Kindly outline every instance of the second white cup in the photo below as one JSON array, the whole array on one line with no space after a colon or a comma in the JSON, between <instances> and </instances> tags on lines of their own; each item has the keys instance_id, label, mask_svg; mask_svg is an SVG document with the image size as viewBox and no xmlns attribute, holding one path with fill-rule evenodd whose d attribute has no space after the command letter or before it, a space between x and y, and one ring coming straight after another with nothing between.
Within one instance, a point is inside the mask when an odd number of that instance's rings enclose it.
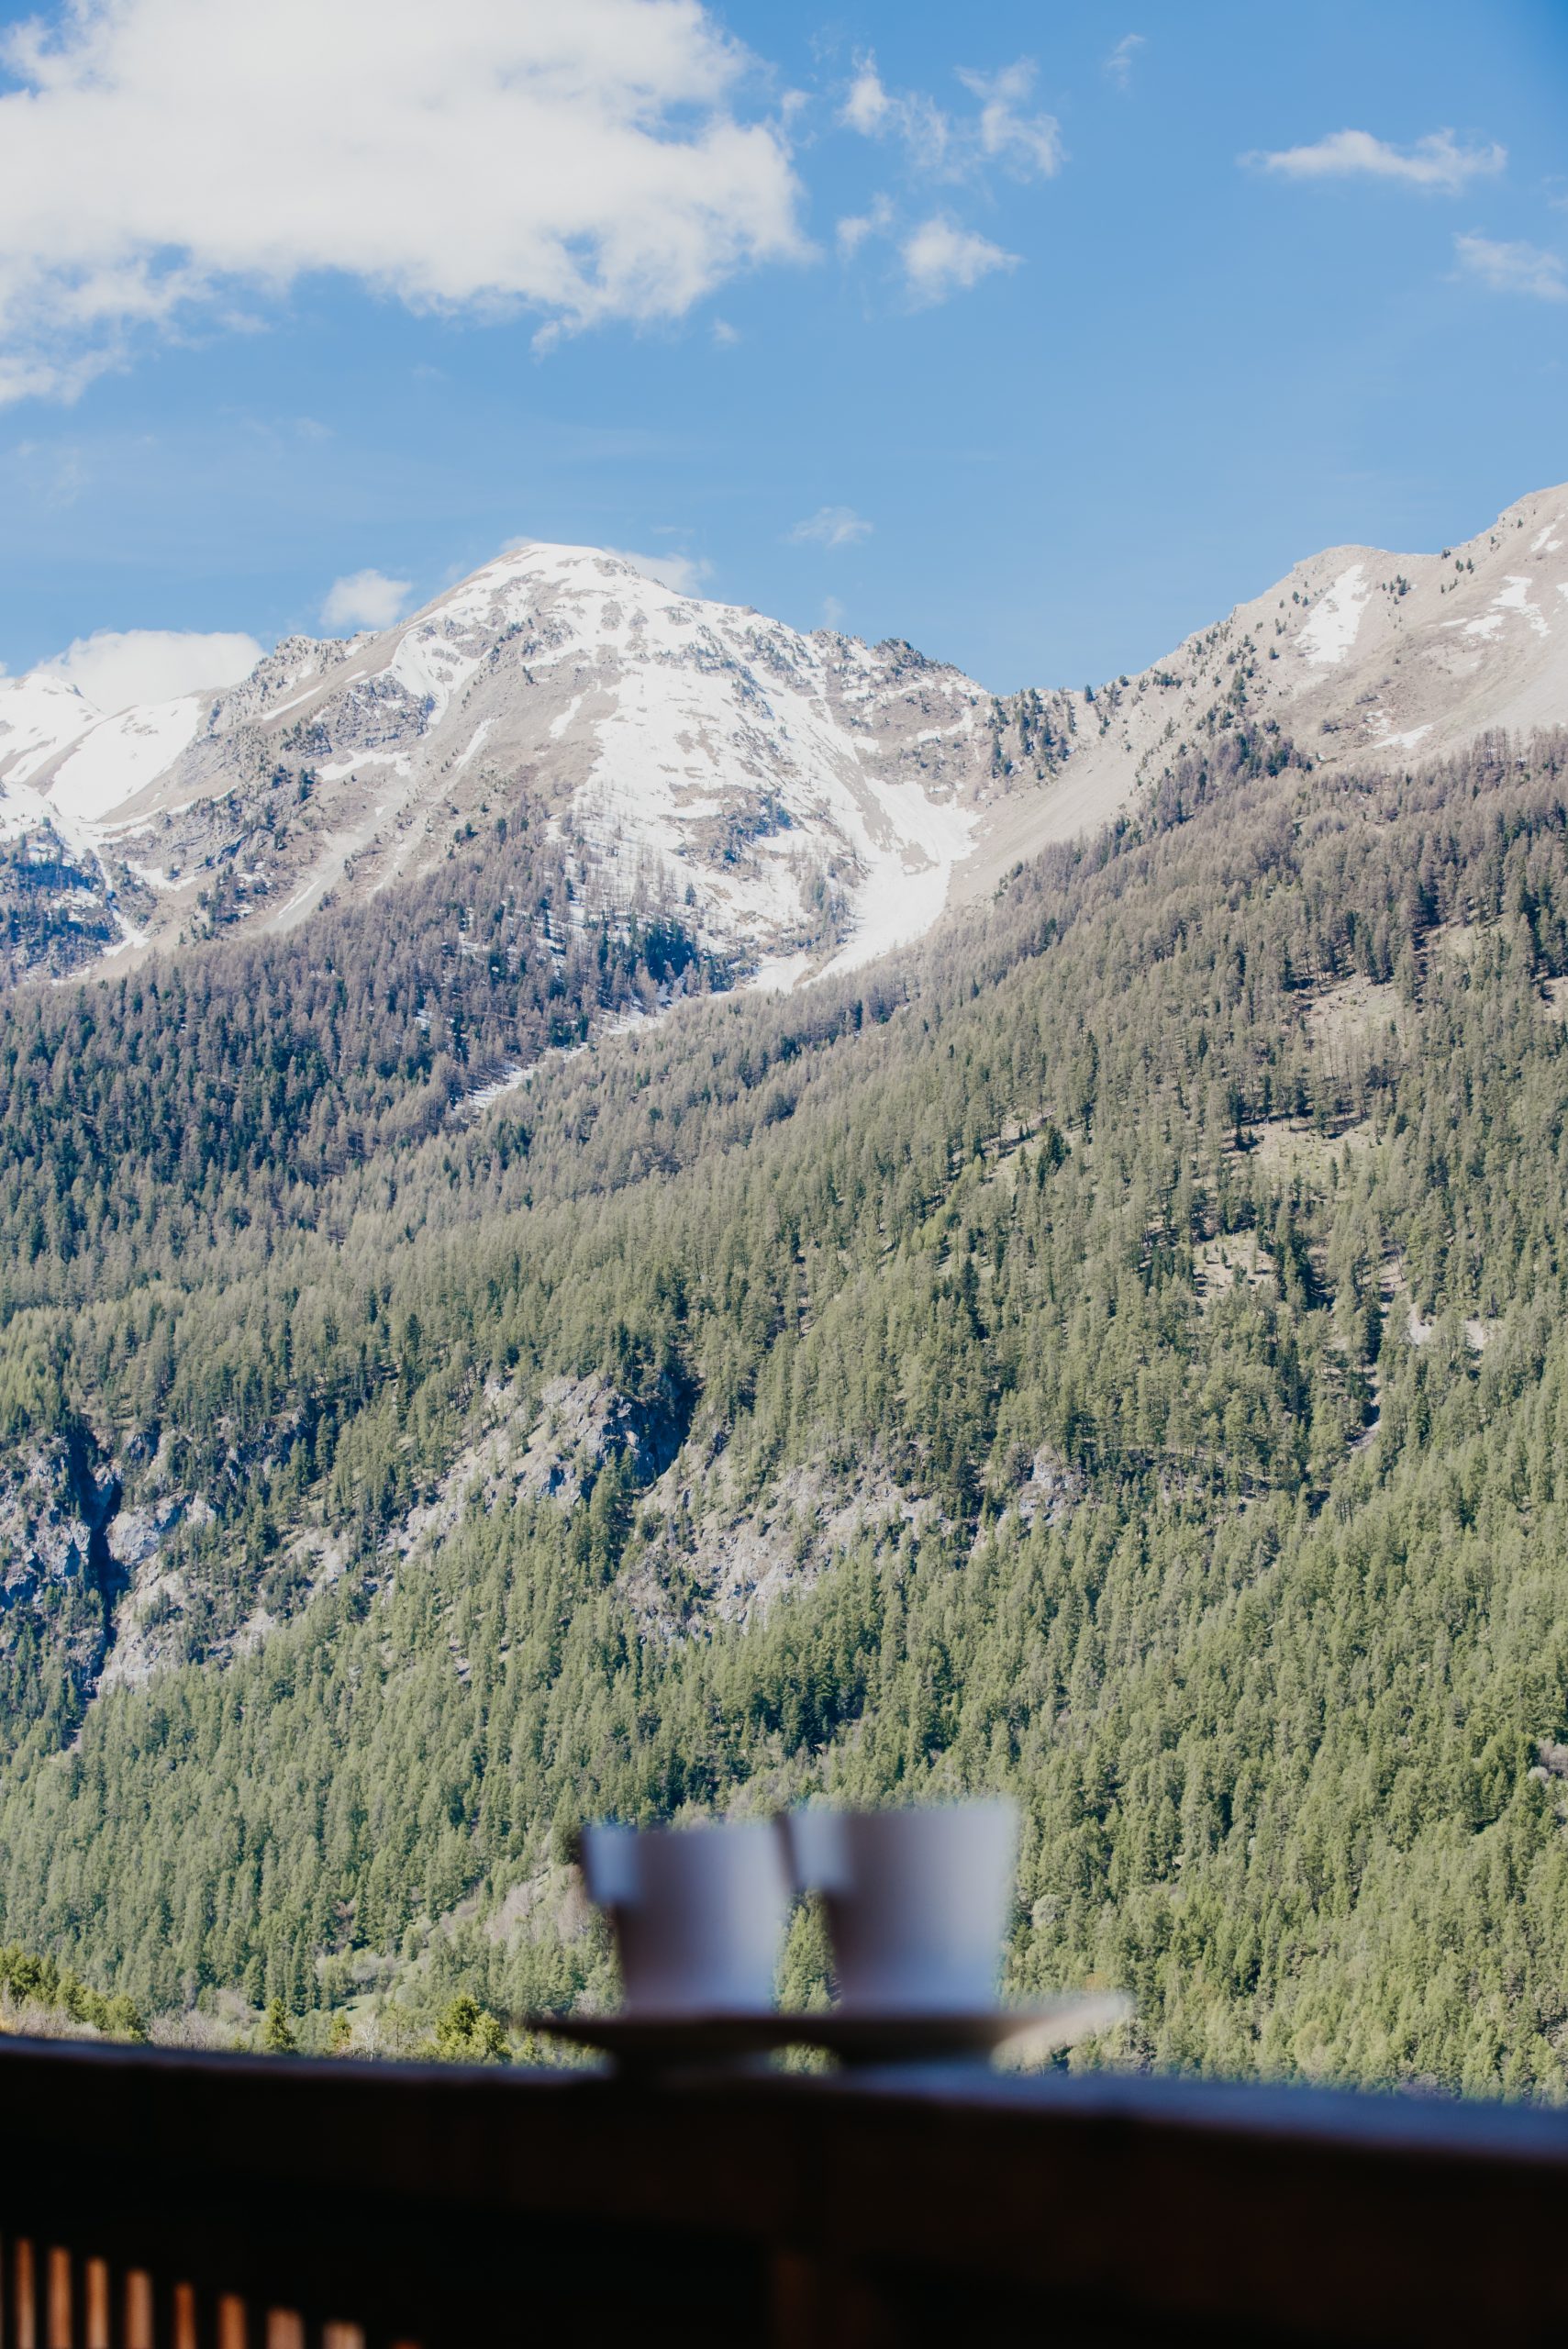
<instances>
[{"instance_id":1,"label":"second white cup","mask_svg":"<svg viewBox=\"0 0 1568 2349\"><path fill-rule=\"evenodd\" d=\"M1001 1799L873 1812L808 1808L789 1814L787 1831L797 1886L823 1897L842 2009L861 2013L950 2013L986 2009L994 2003L1012 1897L1018 1838L1018 1811L1011 1800Z\"/></svg>"}]
</instances>

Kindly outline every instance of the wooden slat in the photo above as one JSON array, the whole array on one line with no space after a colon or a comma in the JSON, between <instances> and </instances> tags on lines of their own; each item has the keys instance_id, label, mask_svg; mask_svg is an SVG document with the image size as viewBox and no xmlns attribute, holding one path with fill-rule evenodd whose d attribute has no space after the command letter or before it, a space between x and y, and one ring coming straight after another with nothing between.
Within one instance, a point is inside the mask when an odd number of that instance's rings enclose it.
<instances>
[{"instance_id":1,"label":"wooden slat","mask_svg":"<svg viewBox=\"0 0 1568 2349\"><path fill-rule=\"evenodd\" d=\"M142 2267L128 2268L123 2280L123 2349L157 2349L155 2314L154 2282L151 2274Z\"/></svg>"},{"instance_id":2,"label":"wooden slat","mask_svg":"<svg viewBox=\"0 0 1568 2349\"><path fill-rule=\"evenodd\" d=\"M196 2291L189 2281L179 2281L173 2285L171 2306L171 2330L172 2349L200 2349Z\"/></svg>"},{"instance_id":3,"label":"wooden slat","mask_svg":"<svg viewBox=\"0 0 1568 2349\"><path fill-rule=\"evenodd\" d=\"M34 2245L29 2237L20 2236L13 2242L12 2255L13 2313L13 2338L16 2349L38 2349L37 2288Z\"/></svg>"},{"instance_id":4,"label":"wooden slat","mask_svg":"<svg viewBox=\"0 0 1568 2349\"><path fill-rule=\"evenodd\" d=\"M74 2349L72 2332L72 2282L71 2252L63 2246L51 2245L48 2251L46 2267L45 2337L48 2349Z\"/></svg>"},{"instance_id":5,"label":"wooden slat","mask_svg":"<svg viewBox=\"0 0 1568 2349\"><path fill-rule=\"evenodd\" d=\"M245 2300L234 2293L223 2293L217 2298L216 2320L217 2349L250 2349L249 2312Z\"/></svg>"},{"instance_id":6,"label":"wooden slat","mask_svg":"<svg viewBox=\"0 0 1568 2349\"><path fill-rule=\"evenodd\" d=\"M83 2263L83 2349L112 2349L111 2317L111 2274L108 2262L101 2257L89 2257Z\"/></svg>"}]
</instances>

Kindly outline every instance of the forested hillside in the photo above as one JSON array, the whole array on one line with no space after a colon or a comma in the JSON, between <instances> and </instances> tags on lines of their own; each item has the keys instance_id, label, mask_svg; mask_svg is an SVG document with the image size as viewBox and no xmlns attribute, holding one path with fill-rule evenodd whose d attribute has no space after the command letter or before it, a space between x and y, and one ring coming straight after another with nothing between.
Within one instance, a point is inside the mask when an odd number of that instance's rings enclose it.
<instances>
[{"instance_id":1,"label":"forested hillside","mask_svg":"<svg viewBox=\"0 0 1568 2349\"><path fill-rule=\"evenodd\" d=\"M42 1712L56 1741L74 1723L105 1664L117 1603L134 1570L195 1554L183 1613L232 1631L239 1620L225 1593L254 1598L286 1508L271 1501L273 1481L287 1475L294 1493L315 1479L318 1432L330 1452L339 1402L311 1373L275 1388L281 1361L267 1336L239 1374L246 1409L175 1394L192 1363L174 1344L194 1294L228 1297L229 1263L243 1234L268 1258L292 1230L333 1231L333 1180L371 1161L395 1170L407 1150L608 1022L649 1014L723 974L675 916L657 907L629 919L584 889L569 844L524 816L504 818L435 872L367 904L325 909L284 938L216 945L85 986L22 991L0 1005L0 1589L13 1615L0 1631L0 1740L7 1744ZM83 1378L83 1339L109 1299L131 1308L96 1325L153 1380L127 1408L106 1359ZM273 1559L266 1595L285 1605L295 1577ZM254 1408L280 1393L284 1408L252 1442ZM172 1611L161 1586L150 1604Z\"/></svg>"},{"instance_id":2,"label":"forested hillside","mask_svg":"<svg viewBox=\"0 0 1568 2349\"><path fill-rule=\"evenodd\" d=\"M496 2009L608 1994L606 1955L565 1864L582 1814L1012 1787L1028 1820L1011 1969L1019 1987L1095 1977L1132 1987L1141 2014L1117 2056L1560 2093L1568 2049L1568 1344L1563 1237L1568 1195L1568 742L1496 743L1421 774L1324 774L1262 732L1179 762L1138 824L1047 854L909 961L791 996L698 1000L552 1063L479 1119L449 1115L470 1082L450 1006L397 975L398 930L345 918L333 964L233 960L16 998L0 1019L6 1276L0 1404L18 1489L69 1472L99 1515L72 1567L15 1572L5 1637L12 1756L0 1805L0 1931L153 2008L236 1988L299 2015L385 1992L430 2007L466 1987ZM565 1002L506 1005L530 1030L685 984L691 952L674 930L576 953ZM503 1058L494 951L461 1018ZM474 908L504 905L508 841L476 850ZM805 1922L787 1961L799 1991L818 1960Z\"/></svg>"}]
</instances>

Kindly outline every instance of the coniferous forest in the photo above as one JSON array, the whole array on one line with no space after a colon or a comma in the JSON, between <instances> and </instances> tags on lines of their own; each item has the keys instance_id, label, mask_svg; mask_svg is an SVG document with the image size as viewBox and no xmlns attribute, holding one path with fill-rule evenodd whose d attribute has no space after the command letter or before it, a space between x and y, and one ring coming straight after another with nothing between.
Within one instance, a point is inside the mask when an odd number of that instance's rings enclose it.
<instances>
[{"instance_id":1,"label":"coniferous forest","mask_svg":"<svg viewBox=\"0 0 1568 2349\"><path fill-rule=\"evenodd\" d=\"M143 2015L276 2012L309 2045L452 2011L502 2013L614 1996L606 1948L570 1865L581 1818L1011 1788L1026 1820L1008 1977L1019 1991L1094 1980L1129 1987L1140 2012L1095 2058L1561 2097L1568 2073L1568 737L1488 742L1441 767L1325 774L1276 732L1238 732L1179 760L1135 822L1047 853L899 960L784 996L731 986L673 914L641 928L573 903L567 863L518 820L465 846L435 877L266 942L216 942L104 981L18 989L0 1003L1 1938ZM803 1913L784 1958L790 1997L820 1988L823 1943ZM522 1064L532 1073L486 1108L469 1097Z\"/></svg>"}]
</instances>

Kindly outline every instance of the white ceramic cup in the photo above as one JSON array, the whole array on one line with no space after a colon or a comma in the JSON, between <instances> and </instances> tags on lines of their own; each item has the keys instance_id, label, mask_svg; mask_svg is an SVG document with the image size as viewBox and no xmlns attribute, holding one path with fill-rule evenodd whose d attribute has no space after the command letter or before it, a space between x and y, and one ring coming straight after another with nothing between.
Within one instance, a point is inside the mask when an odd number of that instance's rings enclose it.
<instances>
[{"instance_id":1,"label":"white ceramic cup","mask_svg":"<svg viewBox=\"0 0 1568 2349\"><path fill-rule=\"evenodd\" d=\"M589 1896L608 1913L620 1961L627 2012L646 2015L765 2011L772 2007L782 1939L793 1897L785 1854L773 1820L746 1820L643 1831L607 1823L584 1827L582 1837L583 1865Z\"/></svg>"},{"instance_id":2,"label":"white ceramic cup","mask_svg":"<svg viewBox=\"0 0 1568 2349\"><path fill-rule=\"evenodd\" d=\"M1011 1902L1018 1838L1017 1806L1001 1799L872 1812L811 1808L792 1812L786 1823L796 1884L824 1898L842 2010L858 2012L946 2013L988 2009L994 2002Z\"/></svg>"}]
</instances>

